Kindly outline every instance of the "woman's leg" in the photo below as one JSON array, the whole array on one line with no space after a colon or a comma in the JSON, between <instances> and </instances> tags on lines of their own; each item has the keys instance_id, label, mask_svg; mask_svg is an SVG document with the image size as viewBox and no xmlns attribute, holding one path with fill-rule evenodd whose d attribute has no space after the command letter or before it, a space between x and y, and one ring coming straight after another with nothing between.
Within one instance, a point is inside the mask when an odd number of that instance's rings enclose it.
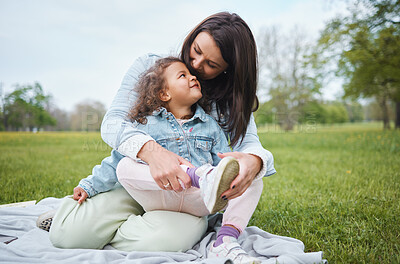
<instances>
[{"instance_id":1,"label":"woman's leg","mask_svg":"<svg viewBox=\"0 0 400 264\"><path fill-rule=\"evenodd\" d=\"M258 179L253 181L253 182L245 192L240 196L234 199L230 200L226 209L223 215L222 225L232 225L236 227L241 233L247 225L249 221L255 210L261 196L263 188L263 183L262 179Z\"/></svg>"},{"instance_id":2,"label":"woman's leg","mask_svg":"<svg viewBox=\"0 0 400 264\"><path fill-rule=\"evenodd\" d=\"M60 208L56 211L50 230L50 239L54 246L61 248L82 248L101 249L111 241L120 225L128 219L132 215L140 215L144 213L142 207L120 186L108 192L101 193L88 199L80 205L73 198L69 197L64 198Z\"/></svg>"},{"instance_id":3,"label":"woman's leg","mask_svg":"<svg viewBox=\"0 0 400 264\"><path fill-rule=\"evenodd\" d=\"M183 213L164 211L154 211L143 214L142 209L123 188L119 187L108 192L102 193L88 199L81 205L71 198L66 196L55 216L50 231L50 239L54 246L61 248L82 248L101 249L109 243L117 249L128 251L182 251L190 249L199 241L206 231L207 227L207 221L205 217L197 217Z\"/></svg>"},{"instance_id":4,"label":"woman's leg","mask_svg":"<svg viewBox=\"0 0 400 264\"><path fill-rule=\"evenodd\" d=\"M192 248L197 243L198 243L207 230L207 221L206 217L197 217L189 214L167 211L153 211L145 213L143 216L131 216L119 228L115 236L110 243L115 249L126 251L185 251Z\"/></svg>"}]
</instances>

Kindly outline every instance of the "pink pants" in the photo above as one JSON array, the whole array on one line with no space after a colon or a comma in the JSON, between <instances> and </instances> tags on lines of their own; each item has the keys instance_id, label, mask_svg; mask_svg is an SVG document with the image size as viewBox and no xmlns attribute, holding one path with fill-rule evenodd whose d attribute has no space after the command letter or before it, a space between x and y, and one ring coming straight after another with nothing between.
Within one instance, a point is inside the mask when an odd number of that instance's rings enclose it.
<instances>
[{"instance_id":1,"label":"pink pants","mask_svg":"<svg viewBox=\"0 0 400 264\"><path fill-rule=\"evenodd\" d=\"M143 207L145 211L164 210L188 213L200 217L210 215L203 201L200 189L193 187L186 189L178 193L161 189L154 180L152 176L148 165L140 164L129 158L125 157L119 163L116 170L118 179L121 184L132 197ZM262 179L256 179L241 196L229 201L223 216L222 225L233 225L241 231L246 227L257 205L261 195L263 187L263 183ZM181 167L186 171L186 166Z\"/></svg>"}]
</instances>

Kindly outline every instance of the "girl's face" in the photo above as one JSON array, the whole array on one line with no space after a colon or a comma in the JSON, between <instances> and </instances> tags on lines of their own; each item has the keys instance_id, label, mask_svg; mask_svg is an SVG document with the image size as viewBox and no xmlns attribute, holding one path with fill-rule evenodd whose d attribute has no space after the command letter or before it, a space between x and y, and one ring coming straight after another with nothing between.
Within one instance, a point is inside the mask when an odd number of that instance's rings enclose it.
<instances>
[{"instance_id":1,"label":"girl's face","mask_svg":"<svg viewBox=\"0 0 400 264\"><path fill-rule=\"evenodd\" d=\"M228 65L222 57L221 52L219 48L216 44L213 38L209 33L205 32L200 32L196 37L193 42L190 49L190 63L192 67L196 72L196 73L201 79L208 80L213 79L227 69Z\"/></svg>"},{"instance_id":2,"label":"girl's face","mask_svg":"<svg viewBox=\"0 0 400 264\"><path fill-rule=\"evenodd\" d=\"M195 75L191 75L185 64L182 62L174 62L169 66L165 69L164 76L167 84L167 88L161 97L162 100L167 102L171 106L186 107L190 107L199 100L202 96L200 84Z\"/></svg>"}]
</instances>

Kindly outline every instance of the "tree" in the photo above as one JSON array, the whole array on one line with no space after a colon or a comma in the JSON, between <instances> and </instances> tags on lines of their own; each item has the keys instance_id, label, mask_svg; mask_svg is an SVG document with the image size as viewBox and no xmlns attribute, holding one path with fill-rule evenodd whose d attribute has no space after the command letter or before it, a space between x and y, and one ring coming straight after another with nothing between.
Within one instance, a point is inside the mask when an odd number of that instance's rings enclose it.
<instances>
[{"instance_id":1,"label":"tree","mask_svg":"<svg viewBox=\"0 0 400 264\"><path fill-rule=\"evenodd\" d=\"M71 126L70 113L66 112L66 111L59 108L53 105L52 105L48 111L53 118L57 120L57 124L54 126L44 128L47 130L63 131L67 131L71 130Z\"/></svg>"},{"instance_id":2,"label":"tree","mask_svg":"<svg viewBox=\"0 0 400 264\"><path fill-rule=\"evenodd\" d=\"M314 100L309 102L305 105L303 109L302 114L299 119L300 124L301 123L305 123L310 122L324 124L328 122L326 107L321 103L316 100Z\"/></svg>"},{"instance_id":3,"label":"tree","mask_svg":"<svg viewBox=\"0 0 400 264\"><path fill-rule=\"evenodd\" d=\"M88 101L79 103L75 105L74 109L71 114L71 129L81 131L99 131L103 117L106 111L105 105L100 102L96 101L92 101Z\"/></svg>"},{"instance_id":4,"label":"tree","mask_svg":"<svg viewBox=\"0 0 400 264\"><path fill-rule=\"evenodd\" d=\"M364 120L363 106L359 103L355 101L352 101L348 102L344 102L344 105L347 111L349 121L353 123L356 122L360 122Z\"/></svg>"},{"instance_id":5,"label":"tree","mask_svg":"<svg viewBox=\"0 0 400 264\"><path fill-rule=\"evenodd\" d=\"M20 130L22 129L31 131L35 128L39 129L46 125L56 125L56 120L52 118L45 108L49 103L51 99L51 95L45 95L43 89L39 83L34 83L34 85L28 85L22 86L16 85L14 91L6 95L4 101L3 117L4 119L4 126L6 130Z\"/></svg>"},{"instance_id":6,"label":"tree","mask_svg":"<svg viewBox=\"0 0 400 264\"><path fill-rule=\"evenodd\" d=\"M331 103L324 105L325 109L325 111L327 114L326 119L327 117L327 122L325 123L332 124L344 123L348 121L348 115L345 107L342 103L336 102L331 102Z\"/></svg>"},{"instance_id":7,"label":"tree","mask_svg":"<svg viewBox=\"0 0 400 264\"><path fill-rule=\"evenodd\" d=\"M363 106L363 110L365 118L365 120L370 121L382 121L383 119L383 115L381 107L379 106L379 102L375 101L377 100L372 100L367 103L367 104ZM395 119L395 105L392 103L389 108L389 119Z\"/></svg>"},{"instance_id":8,"label":"tree","mask_svg":"<svg viewBox=\"0 0 400 264\"><path fill-rule=\"evenodd\" d=\"M327 55L325 63L331 59L335 60L339 63L335 74L344 78L345 82L344 88L345 92L345 97L357 98L362 97L366 98L375 97L382 109L384 126L385 130L390 128L388 105L390 100L396 103L397 112L396 121L396 128L400 128L400 15L400 0L358 0L349 9L350 15L333 19L326 27L321 35L319 42L319 49L317 53Z\"/></svg>"},{"instance_id":9,"label":"tree","mask_svg":"<svg viewBox=\"0 0 400 264\"><path fill-rule=\"evenodd\" d=\"M275 114L277 121L284 130L292 130L302 114L304 106L313 99L313 94L318 94L321 86L317 75L314 74L311 65L311 46L306 37L298 28L294 28L291 33L287 35L279 34L276 27L264 28L262 36L259 42L261 88L269 94L272 110Z\"/></svg>"}]
</instances>

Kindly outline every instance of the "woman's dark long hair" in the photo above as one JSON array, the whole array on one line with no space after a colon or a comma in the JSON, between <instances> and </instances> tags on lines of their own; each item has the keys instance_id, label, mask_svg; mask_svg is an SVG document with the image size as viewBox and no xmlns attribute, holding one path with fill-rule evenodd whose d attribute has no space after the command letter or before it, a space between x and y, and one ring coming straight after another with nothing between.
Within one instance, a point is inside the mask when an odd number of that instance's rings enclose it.
<instances>
[{"instance_id":1,"label":"woman's dark long hair","mask_svg":"<svg viewBox=\"0 0 400 264\"><path fill-rule=\"evenodd\" d=\"M215 78L211 80L201 80L203 95L216 104L217 112L219 116L224 115L225 119L220 118L219 122L221 126L231 134L231 145L238 143L240 139L243 140L252 113L258 109L258 99L256 95L257 81L257 53L255 41L252 32L246 23L235 13L222 12L210 16L203 21L191 31L184 41L180 56L191 72L197 73L190 65L190 50L194 40L200 32L207 32L212 36L220 50L223 58L229 65L226 71Z\"/></svg>"}]
</instances>

